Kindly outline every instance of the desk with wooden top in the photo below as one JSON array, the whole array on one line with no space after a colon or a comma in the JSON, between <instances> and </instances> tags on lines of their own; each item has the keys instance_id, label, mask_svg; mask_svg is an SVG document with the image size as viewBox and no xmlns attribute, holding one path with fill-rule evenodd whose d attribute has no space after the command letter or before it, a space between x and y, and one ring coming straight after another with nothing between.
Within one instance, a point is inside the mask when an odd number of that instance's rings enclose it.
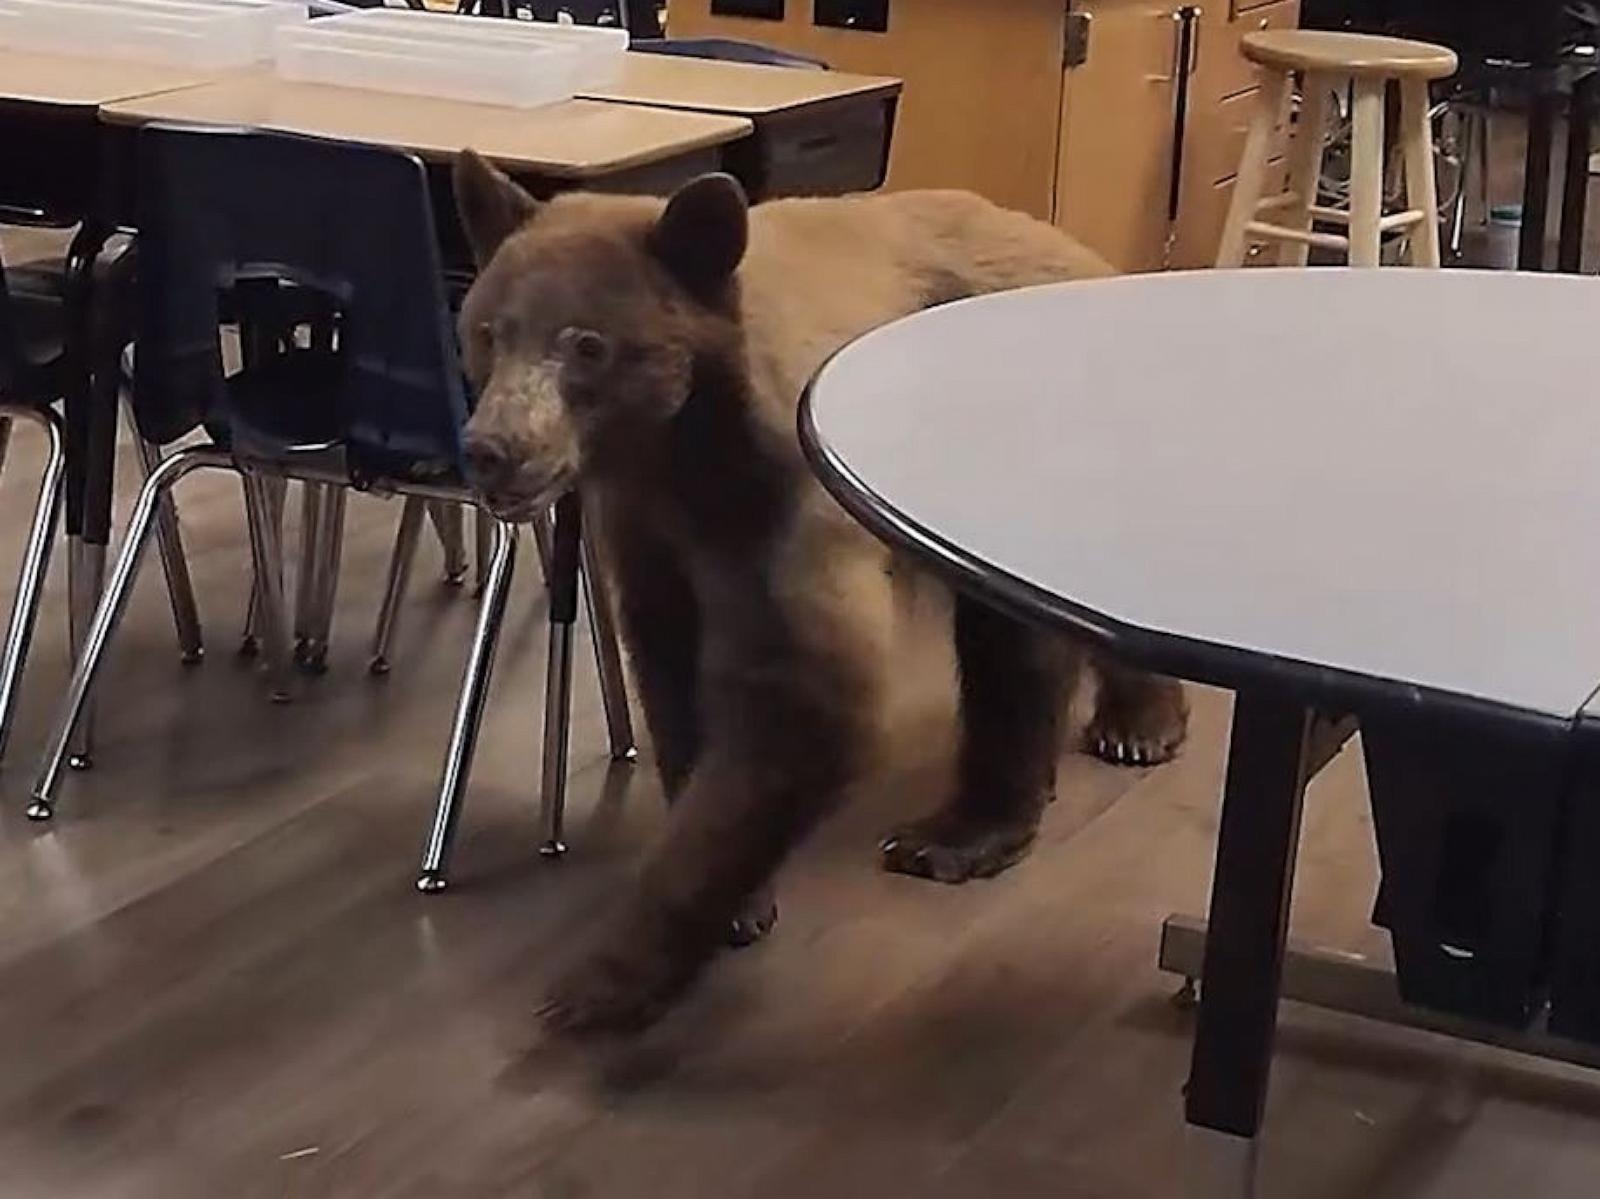
<instances>
[{"instance_id":1,"label":"desk with wooden top","mask_svg":"<svg viewBox=\"0 0 1600 1199\"><path fill-rule=\"evenodd\" d=\"M427 160L451 159L466 147L475 149L520 176L534 176L550 185L641 183L637 175L670 165L670 173L685 176L718 166L719 148L749 135L753 124L742 117L623 105L579 99L532 109L519 109L418 96L286 81L267 71L249 71L194 87L139 97L104 105L100 117L109 126L124 127L163 122L252 127L409 149Z\"/></svg>"},{"instance_id":2,"label":"desk with wooden top","mask_svg":"<svg viewBox=\"0 0 1600 1199\"><path fill-rule=\"evenodd\" d=\"M0 221L79 226L67 255L64 278L68 360L73 365L64 399L67 461L66 530L74 558L84 543L104 547L109 537L109 445L114 444L115 409L96 422L88 372L92 275L108 231L94 218L101 191L98 112L101 106L119 99L202 84L208 75L186 68L114 60L0 50Z\"/></svg>"},{"instance_id":3,"label":"desk with wooden top","mask_svg":"<svg viewBox=\"0 0 1600 1199\"><path fill-rule=\"evenodd\" d=\"M51 218L66 225L78 221L94 188L96 126L99 107L118 100L205 83L209 75L185 68L124 61L21 52L0 48L0 216Z\"/></svg>"},{"instance_id":4,"label":"desk with wooden top","mask_svg":"<svg viewBox=\"0 0 1600 1199\"><path fill-rule=\"evenodd\" d=\"M754 65L647 53L629 53L619 78L609 85L584 91L588 99L742 117L754 123L753 136L728 148L726 166L757 200L780 195L823 195L875 189L884 183L901 89L900 80L891 77Z\"/></svg>"}]
</instances>

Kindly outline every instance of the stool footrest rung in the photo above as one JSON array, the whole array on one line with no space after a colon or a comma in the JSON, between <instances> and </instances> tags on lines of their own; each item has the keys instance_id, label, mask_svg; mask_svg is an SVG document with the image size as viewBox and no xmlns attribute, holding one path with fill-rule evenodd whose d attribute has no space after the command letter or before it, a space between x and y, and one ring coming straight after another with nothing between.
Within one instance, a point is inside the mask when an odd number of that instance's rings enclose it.
<instances>
[{"instance_id":1,"label":"stool footrest rung","mask_svg":"<svg viewBox=\"0 0 1600 1199\"><path fill-rule=\"evenodd\" d=\"M1342 235L1323 233L1314 231L1293 229L1265 222L1251 221L1247 227L1247 233L1252 236L1299 243L1326 249L1349 251L1349 239Z\"/></svg>"},{"instance_id":2,"label":"stool footrest rung","mask_svg":"<svg viewBox=\"0 0 1600 1199\"><path fill-rule=\"evenodd\" d=\"M1259 201L1256 206L1255 211L1258 215L1274 211L1297 207L1301 202L1301 198L1296 191L1286 191L1277 195L1265 198Z\"/></svg>"}]
</instances>

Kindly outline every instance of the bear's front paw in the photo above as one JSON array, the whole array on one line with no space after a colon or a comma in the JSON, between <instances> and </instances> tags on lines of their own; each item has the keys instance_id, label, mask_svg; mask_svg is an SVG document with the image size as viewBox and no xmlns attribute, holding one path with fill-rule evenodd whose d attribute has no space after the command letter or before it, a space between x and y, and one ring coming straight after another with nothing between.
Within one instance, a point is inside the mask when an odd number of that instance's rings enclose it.
<instances>
[{"instance_id":1,"label":"bear's front paw","mask_svg":"<svg viewBox=\"0 0 1600 1199\"><path fill-rule=\"evenodd\" d=\"M557 1033L573 1036L637 1033L659 1020L692 977L693 969L657 951L633 950L607 947L586 957L576 968L565 975L551 989L538 1014L545 1025Z\"/></svg>"},{"instance_id":2,"label":"bear's front paw","mask_svg":"<svg viewBox=\"0 0 1600 1199\"><path fill-rule=\"evenodd\" d=\"M939 813L895 830L880 842L881 859L885 870L954 885L999 874L1027 855L1038 833L1035 817L1001 821L978 820L954 811Z\"/></svg>"},{"instance_id":3,"label":"bear's front paw","mask_svg":"<svg viewBox=\"0 0 1600 1199\"><path fill-rule=\"evenodd\" d=\"M733 948L745 948L765 939L775 928L778 918L778 909L772 888L764 885L748 898L730 924L727 940L728 945Z\"/></svg>"}]
</instances>

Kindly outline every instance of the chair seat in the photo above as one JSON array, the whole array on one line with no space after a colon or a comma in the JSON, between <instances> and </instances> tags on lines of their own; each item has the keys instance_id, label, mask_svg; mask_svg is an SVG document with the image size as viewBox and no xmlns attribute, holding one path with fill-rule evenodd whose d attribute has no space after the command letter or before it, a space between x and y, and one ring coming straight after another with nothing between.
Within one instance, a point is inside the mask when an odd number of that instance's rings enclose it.
<instances>
[{"instance_id":1,"label":"chair seat","mask_svg":"<svg viewBox=\"0 0 1600 1199\"><path fill-rule=\"evenodd\" d=\"M1307 30L1275 30L1247 33L1242 40L1242 52L1250 62L1284 71L1308 71L1355 77L1442 79L1453 75L1459 67L1457 55L1447 47L1398 38L1339 32Z\"/></svg>"}]
</instances>

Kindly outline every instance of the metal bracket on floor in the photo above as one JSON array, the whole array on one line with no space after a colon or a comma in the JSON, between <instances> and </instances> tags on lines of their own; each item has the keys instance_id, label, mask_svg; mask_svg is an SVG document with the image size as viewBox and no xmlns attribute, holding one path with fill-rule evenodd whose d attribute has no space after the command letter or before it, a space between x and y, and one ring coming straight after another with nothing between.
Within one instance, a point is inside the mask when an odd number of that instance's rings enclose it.
<instances>
[{"instance_id":1,"label":"metal bracket on floor","mask_svg":"<svg viewBox=\"0 0 1600 1199\"><path fill-rule=\"evenodd\" d=\"M1408 1005L1401 997L1394 970L1386 963L1363 955L1323 948L1308 947L1291 942L1284 959L1281 998L1390 1025L1412 1028L1536 1057L1600 1069L1600 1047L1552 1035L1538 1027L1521 1031ZM1201 978L1206 936L1205 921L1175 914L1163 922L1158 967L1192 982Z\"/></svg>"}]
</instances>

